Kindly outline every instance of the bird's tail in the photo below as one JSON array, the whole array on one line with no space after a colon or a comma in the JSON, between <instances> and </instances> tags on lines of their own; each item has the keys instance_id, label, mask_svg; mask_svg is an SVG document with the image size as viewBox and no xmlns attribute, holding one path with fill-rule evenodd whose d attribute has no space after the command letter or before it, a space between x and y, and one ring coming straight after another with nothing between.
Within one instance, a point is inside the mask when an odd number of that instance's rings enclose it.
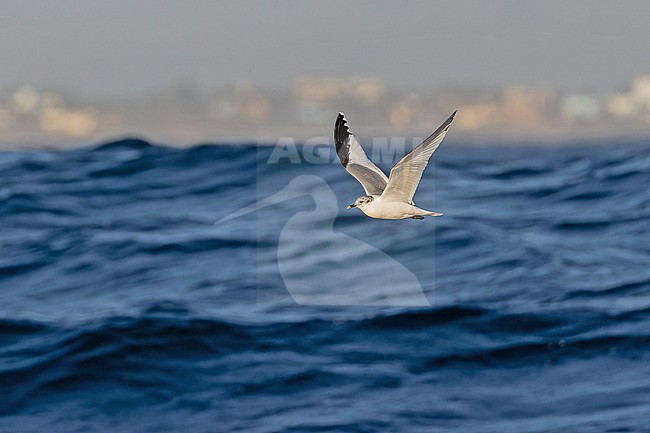
<instances>
[{"instance_id":1,"label":"bird's tail","mask_svg":"<svg viewBox=\"0 0 650 433\"><path fill-rule=\"evenodd\" d=\"M441 216L445 214L437 212L429 211L426 213L422 215L427 216Z\"/></svg>"}]
</instances>

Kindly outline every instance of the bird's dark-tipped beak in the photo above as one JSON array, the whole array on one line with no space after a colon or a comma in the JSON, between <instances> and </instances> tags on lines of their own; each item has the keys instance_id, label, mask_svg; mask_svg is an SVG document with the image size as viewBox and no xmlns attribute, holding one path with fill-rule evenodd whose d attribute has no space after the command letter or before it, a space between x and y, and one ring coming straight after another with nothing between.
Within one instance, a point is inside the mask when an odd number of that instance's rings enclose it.
<instances>
[{"instance_id":1,"label":"bird's dark-tipped beak","mask_svg":"<svg viewBox=\"0 0 650 433\"><path fill-rule=\"evenodd\" d=\"M354 204L352 204L348 206L347 209L355 208L357 206Z\"/></svg>"}]
</instances>

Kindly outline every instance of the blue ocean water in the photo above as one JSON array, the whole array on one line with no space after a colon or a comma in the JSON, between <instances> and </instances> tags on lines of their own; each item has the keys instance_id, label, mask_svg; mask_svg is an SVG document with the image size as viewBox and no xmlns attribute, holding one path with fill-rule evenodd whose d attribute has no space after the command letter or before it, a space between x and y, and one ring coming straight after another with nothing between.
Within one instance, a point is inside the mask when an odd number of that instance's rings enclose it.
<instances>
[{"instance_id":1,"label":"blue ocean water","mask_svg":"<svg viewBox=\"0 0 650 433\"><path fill-rule=\"evenodd\" d=\"M446 216L418 221L376 221L344 208L363 192L339 164L269 163L273 148L250 145L202 145L184 149L155 146L137 139L66 151L0 152L0 432L403 432L407 431L508 432L650 432L650 147L643 141L549 147L518 144L482 146L445 141L436 154L414 199L423 207L443 212ZM214 221L275 193L303 174L321 178L335 195L338 216L327 232L304 236L294 263L333 271L334 278L316 278L343 297L352 287L350 279L381 275L382 265L345 249L345 242L332 250L326 239L339 232L382 251L416 275L431 306L298 305L278 263L280 234L294 214L319 207L310 196L295 197L220 224ZM329 251L337 251L365 270L359 276ZM386 282L384 289L400 291L395 282Z\"/></svg>"}]
</instances>

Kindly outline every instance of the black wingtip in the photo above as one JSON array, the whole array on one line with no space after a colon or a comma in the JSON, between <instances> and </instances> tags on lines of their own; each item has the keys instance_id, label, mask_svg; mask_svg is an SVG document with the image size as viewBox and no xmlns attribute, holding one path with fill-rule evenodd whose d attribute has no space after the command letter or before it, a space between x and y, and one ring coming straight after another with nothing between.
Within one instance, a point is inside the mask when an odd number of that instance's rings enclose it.
<instances>
[{"instance_id":1,"label":"black wingtip","mask_svg":"<svg viewBox=\"0 0 650 433\"><path fill-rule=\"evenodd\" d=\"M456 110L445 120L446 121L426 139L425 139L423 143L430 142L440 135L442 133L448 131L456 115L458 110Z\"/></svg>"},{"instance_id":2,"label":"black wingtip","mask_svg":"<svg viewBox=\"0 0 650 433\"><path fill-rule=\"evenodd\" d=\"M348 159L348 152L342 150L349 137L351 134L349 130L345 116L343 112L339 112L336 121L334 131L334 138L336 147L336 151L343 165L347 167Z\"/></svg>"},{"instance_id":3,"label":"black wingtip","mask_svg":"<svg viewBox=\"0 0 650 433\"><path fill-rule=\"evenodd\" d=\"M336 120L334 131L334 137L336 145L337 153L341 147L349 137L350 133L344 113L340 112L339 113Z\"/></svg>"},{"instance_id":4,"label":"black wingtip","mask_svg":"<svg viewBox=\"0 0 650 433\"><path fill-rule=\"evenodd\" d=\"M443 124L441 127L441 128L448 129L455 118L456 114L457 114L458 110L455 110Z\"/></svg>"}]
</instances>

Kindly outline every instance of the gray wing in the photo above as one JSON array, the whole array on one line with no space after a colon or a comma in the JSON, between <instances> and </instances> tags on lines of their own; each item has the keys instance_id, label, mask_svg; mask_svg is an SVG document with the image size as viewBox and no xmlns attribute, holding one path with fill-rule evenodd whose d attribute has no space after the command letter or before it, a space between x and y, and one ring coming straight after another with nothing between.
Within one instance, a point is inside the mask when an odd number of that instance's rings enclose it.
<instances>
[{"instance_id":1,"label":"gray wing","mask_svg":"<svg viewBox=\"0 0 650 433\"><path fill-rule=\"evenodd\" d=\"M369 159L361 146L349 129L346 118L343 113L339 113L335 123L334 136L336 147L336 151L342 164L350 174L356 178L362 185L367 195L381 195L385 188L388 182L387 176Z\"/></svg>"},{"instance_id":2,"label":"gray wing","mask_svg":"<svg viewBox=\"0 0 650 433\"><path fill-rule=\"evenodd\" d=\"M398 162L391 170L388 183L383 197L390 198L395 201L411 203L425 169L431 156L441 143L446 135L457 112L455 111L436 131L427 138L417 147Z\"/></svg>"}]
</instances>

